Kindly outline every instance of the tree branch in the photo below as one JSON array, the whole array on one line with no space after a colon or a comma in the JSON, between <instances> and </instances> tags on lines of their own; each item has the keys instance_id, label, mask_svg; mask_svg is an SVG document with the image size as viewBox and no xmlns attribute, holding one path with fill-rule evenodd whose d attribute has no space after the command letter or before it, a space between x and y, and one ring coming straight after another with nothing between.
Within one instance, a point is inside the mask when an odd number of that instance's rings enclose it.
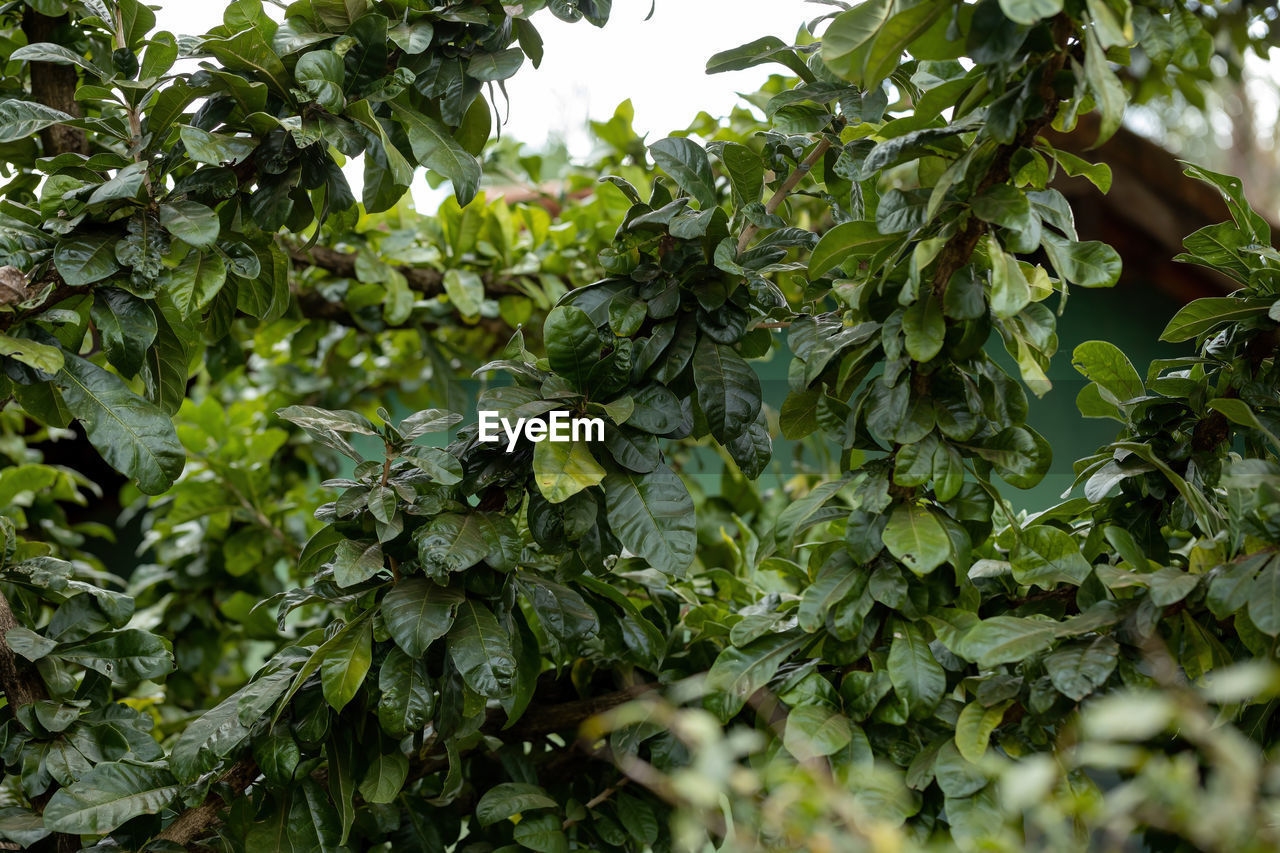
<instances>
[{"instance_id":1,"label":"tree branch","mask_svg":"<svg viewBox=\"0 0 1280 853\"><path fill-rule=\"evenodd\" d=\"M1070 19L1060 13L1054 23L1055 51L1042 70L1038 94L1046 104L1040 115L1028 124L1014 141L999 147L991 164L975 191L974 196L992 186L1009 180L1012 159L1018 150L1033 145L1037 137L1048 127L1057 111L1059 100L1053 84L1058 72L1062 70L1069 55L1068 43L1072 30ZM968 262L987 228L985 222L970 214L963 228L947 241L940 253L933 281L933 292L940 299L944 295L951 276Z\"/></svg>"},{"instance_id":2,"label":"tree branch","mask_svg":"<svg viewBox=\"0 0 1280 853\"><path fill-rule=\"evenodd\" d=\"M79 82L74 66L35 61L29 65L31 95L35 101L78 118L82 116L81 108L74 97ZM40 132L44 156L51 157L63 153L73 152L88 155L89 143L85 130L56 123ZM21 26L29 44L46 42L57 43L55 35L59 27L69 24L69 16L49 17L28 6L24 8Z\"/></svg>"},{"instance_id":3,"label":"tree branch","mask_svg":"<svg viewBox=\"0 0 1280 853\"><path fill-rule=\"evenodd\" d=\"M786 198L824 155L831 146L830 140L824 136L818 142L810 153L785 180L777 189L765 205L765 214L774 214ZM758 226L752 224L745 228L737 244L738 254L743 253L759 230Z\"/></svg>"},{"instance_id":4,"label":"tree branch","mask_svg":"<svg viewBox=\"0 0 1280 853\"><path fill-rule=\"evenodd\" d=\"M339 277L356 278L356 254L343 252L322 246L304 248L287 241L285 247L296 269L321 268ZM443 273L435 269L401 265L394 268L405 277L410 289L427 296L436 296L444 293ZM482 277L486 293L499 295L514 294L522 292L503 279L490 273L484 273Z\"/></svg>"}]
</instances>

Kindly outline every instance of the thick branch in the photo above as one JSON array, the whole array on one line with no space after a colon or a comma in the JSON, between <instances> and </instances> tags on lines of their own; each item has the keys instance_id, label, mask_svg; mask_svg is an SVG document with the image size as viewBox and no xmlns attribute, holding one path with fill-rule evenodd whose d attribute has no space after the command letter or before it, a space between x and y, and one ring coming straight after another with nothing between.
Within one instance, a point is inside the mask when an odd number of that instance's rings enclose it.
<instances>
[{"instance_id":1,"label":"thick branch","mask_svg":"<svg viewBox=\"0 0 1280 853\"><path fill-rule=\"evenodd\" d=\"M41 679L25 662L19 659L3 638L12 629L18 626L6 597L0 592L0 686L8 699L9 705L12 711L48 697Z\"/></svg>"},{"instance_id":2,"label":"thick branch","mask_svg":"<svg viewBox=\"0 0 1280 853\"><path fill-rule=\"evenodd\" d=\"M224 805L222 797L212 790L203 803L185 811L158 836L159 839L173 842L185 846L191 844L219 821L219 815ZM252 758L246 757L237 762L219 781L219 785L226 785L237 797L256 779L260 772L258 767Z\"/></svg>"},{"instance_id":3,"label":"thick branch","mask_svg":"<svg viewBox=\"0 0 1280 853\"><path fill-rule=\"evenodd\" d=\"M30 65L30 81L31 95L35 101L78 118L82 116L81 108L75 98L75 92L79 84L75 66L34 61ZM89 144L85 132L79 128L58 124L40 131L44 156L53 156L69 152L89 154ZM23 11L22 28L29 44L48 42L56 43L56 30L69 22L68 16L48 17L27 6Z\"/></svg>"},{"instance_id":4,"label":"thick branch","mask_svg":"<svg viewBox=\"0 0 1280 853\"><path fill-rule=\"evenodd\" d=\"M512 739L529 739L557 732L576 731L586 720L624 704L656 688L656 684L640 684L599 696L541 707L537 703L537 696L517 725L504 730L505 714L499 710L490 712L481 728L482 733ZM219 823L225 800L215 790L199 805L183 812L157 838L186 846L191 845ZM228 787L234 796L241 794L261 773L251 757L243 757L219 779L219 784ZM447 759L439 756L427 756L410 771L410 778L417 778L447 768Z\"/></svg>"},{"instance_id":5,"label":"thick branch","mask_svg":"<svg viewBox=\"0 0 1280 853\"><path fill-rule=\"evenodd\" d=\"M296 269L315 267L323 269L339 277L356 278L356 255L321 246L305 249L288 242L285 247ZM443 273L435 269L406 266L396 266L397 271L404 275L410 289L427 296L436 296L444 293ZM505 281L489 273L482 274L486 293L502 295L521 292Z\"/></svg>"},{"instance_id":6,"label":"thick branch","mask_svg":"<svg viewBox=\"0 0 1280 853\"><path fill-rule=\"evenodd\" d=\"M1040 115L1028 123L1013 142L999 147L991 164L975 191L975 195L992 186L1006 182L1010 176L1012 159L1019 149L1032 146L1036 139L1050 124L1057 111L1059 100L1054 87L1054 80L1068 58L1067 42L1072 31L1070 20L1064 15L1058 15L1054 30L1056 50L1043 68L1039 88L1039 94L1045 105ZM970 214L963 228L948 241L940 253L933 281L933 291L940 298L944 294L952 275L968 262L987 228L987 223Z\"/></svg>"}]
</instances>

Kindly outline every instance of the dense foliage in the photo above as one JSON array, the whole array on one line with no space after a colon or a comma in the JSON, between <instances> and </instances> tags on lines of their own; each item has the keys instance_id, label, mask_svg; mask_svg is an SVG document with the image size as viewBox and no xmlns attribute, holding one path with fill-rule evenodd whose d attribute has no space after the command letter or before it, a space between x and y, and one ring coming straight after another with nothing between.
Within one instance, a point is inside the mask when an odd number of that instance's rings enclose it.
<instances>
[{"instance_id":1,"label":"dense foliage","mask_svg":"<svg viewBox=\"0 0 1280 853\"><path fill-rule=\"evenodd\" d=\"M512 204L481 192L481 169L539 186L550 163L489 137L501 82L542 57L534 12L604 25L608 0L428 5L417 0L299 0L268 16L258 0L231 2L223 26L196 39L154 32L154 14L135 0L22 0L5 4L0 135L9 170L0 198L0 598L3 790L0 837L33 850L599 850L1074 849L1138 843L1154 849L1275 850L1275 639L1280 633L1280 256L1236 179L1188 167L1227 199L1233 219L1188 236L1184 260L1224 272L1239 290L1186 305L1163 334L1187 352L1139 372L1113 344L1095 340L1075 350L1081 416L1116 420L1116 440L1076 465L1075 496L1035 514L1014 511L1007 496L1042 479L1053 451L1026 419L1047 378L1070 288L1113 286L1122 261L1106 243L1080 241L1056 175L1083 175L1106 192L1109 170L1051 146L1042 135L1096 109L1103 139L1118 129L1127 100L1210 80L1216 42L1258 40L1257 28L1204 6L1139 0L832 3L789 44L771 35L709 59L710 73L776 62L782 69L746 108L647 145L631 128L629 104L594 129L603 153L591 168L565 171L561 195ZM533 419L558 409L606 419L604 442L489 444L466 422L473 371L481 408ZM416 167L450 180L457 197L426 218L402 200ZM786 397L765 395L753 361L786 360ZM357 203L339 167L363 154L364 185ZM799 443L795 461L771 458L777 436ZM718 483L690 475L722 461Z\"/></svg>"}]
</instances>

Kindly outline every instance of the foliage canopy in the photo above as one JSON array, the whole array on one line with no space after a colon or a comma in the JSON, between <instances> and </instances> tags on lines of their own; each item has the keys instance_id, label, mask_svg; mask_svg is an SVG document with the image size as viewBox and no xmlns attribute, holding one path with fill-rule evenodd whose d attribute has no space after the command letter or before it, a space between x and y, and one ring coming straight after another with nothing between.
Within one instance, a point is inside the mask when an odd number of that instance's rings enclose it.
<instances>
[{"instance_id":1,"label":"foliage canopy","mask_svg":"<svg viewBox=\"0 0 1280 853\"><path fill-rule=\"evenodd\" d=\"M1275 849L1275 639L1280 633L1279 255L1236 179L1187 166L1226 199L1233 219L1187 236L1184 260L1223 272L1239 289L1185 306L1163 334L1189 349L1141 370L1105 340L1077 347L1081 416L1116 421L1116 440L1075 464L1076 484L1061 503L1028 515L1006 497L1043 479L1053 451L1026 420L1058 344L1055 325L1072 289L1113 286L1122 260L1106 243L1080 240L1056 175L1082 175L1106 192L1111 173L1045 140L1096 110L1101 140L1118 129L1127 101L1203 85L1218 58L1269 42L1268 18L1149 0L831 3L789 43L773 35L709 58L709 73L775 62L782 70L743 108L648 145L631 130L629 104L594 129L604 152L591 169L567 170L561 196L511 204L481 191L482 170L541 184L548 163L490 135L505 80L542 58L534 13L605 25L609 0L423 3L418 0L298 0L269 15L258 0L230 2L222 26L198 38L165 34L138 0L18 0L5 4L0 135L9 181L0 191L0 619L2 837L30 849L519 850L1074 849L1125 843L1232 851ZM607 420L604 442L503 446L479 441L459 389L474 371L483 409L534 419L559 408ZM450 181L457 195L429 218L402 199L418 167ZM786 399L767 400L753 361L786 360ZM764 488L779 434L809 454ZM84 511L119 492L123 518L110 528ZM725 464L715 493L691 475L713 453ZM114 535L140 540L141 566L101 546ZM357 202L340 167L360 155L365 176ZM69 459L62 449L80 434L97 452Z\"/></svg>"}]
</instances>

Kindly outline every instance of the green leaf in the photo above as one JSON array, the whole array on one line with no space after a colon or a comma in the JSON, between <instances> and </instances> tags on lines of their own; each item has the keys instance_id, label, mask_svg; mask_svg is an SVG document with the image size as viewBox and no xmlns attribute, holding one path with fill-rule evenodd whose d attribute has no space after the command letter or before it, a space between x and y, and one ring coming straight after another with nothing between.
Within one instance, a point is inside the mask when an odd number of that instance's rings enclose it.
<instances>
[{"instance_id":1,"label":"green leaf","mask_svg":"<svg viewBox=\"0 0 1280 853\"><path fill-rule=\"evenodd\" d=\"M268 783L279 788L287 788L293 781L294 774L301 758L301 752L295 739L287 733L281 734L272 733L255 744L253 751L254 759L263 773Z\"/></svg>"},{"instance_id":2,"label":"green leaf","mask_svg":"<svg viewBox=\"0 0 1280 853\"><path fill-rule=\"evenodd\" d=\"M1112 170L1106 163L1092 163L1069 152L1053 149L1050 152L1058 164L1062 166L1068 176L1083 176L1097 187L1103 193L1108 193L1112 183Z\"/></svg>"},{"instance_id":3,"label":"green leaf","mask_svg":"<svg viewBox=\"0 0 1280 853\"><path fill-rule=\"evenodd\" d=\"M356 412L348 410L330 410L304 405L294 405L275 410L276 415L297 425L313 434L332 431L374 436L378 434L377 430L368 419Z\"/></svg>"},{"instance_id":4,"label":"green leaf","mask_svg":"<svg viewBox=\"0 0 1280 853\"><path fill-rule=\"evenodd\" d=\"M1207 297L1194 300L1181 308L1170 321L1160 336L1160 340L1175 343L1199 337L1225 324L1242 322L1267 313L1272 300L1268 298Z\"/></svg>"},{"instance_id":5,"label":"green leaf","mask_svg":"<svg viewBox=\"0 0 1280 853\"><path fill-rule=\"evenodd\" d=\"M608 474L603 482L609 524L622 545L664 574L683 575L692 563L697 543L693 502L685 486L668 467L661 465L647 475L621 471Z\"/></svg>"},{"instance_id":6,"label":"green leaf","mask_svg":"<svg viewBox=\"0 0 1280 853\"><path fill-rule=\"evenodd\" d=\"M491 545L489 538L494 532L484 514L476 511L465 514L450 513L438 516L427 526L415 531L419 560L431 572L461 572L490 556Z\"/></svg>"},{"instance_id":7,"label":"green leaf","mask_svg":"<svg viewBox=\"0 0 1280 853\"><path fill-rule=\"evenodd\" d=\"M490 698L501 698L509 693L517 665L510 633L501 626L489 608L473 599L467 599L459 605L456 619L448 634L448 649L450 657L466 685L480 695Z\"/></svg>"},{"instance_id":8,"label":"green leaf","mask_svg":"<svg viewBox=\"0 0 1280 853\"><path fill-rule=\"evenodd\" d=\"M405 129L415 158L424 166L446 177L452 182L459 205L467 205L477 195L481 176L481 166L478 160L463 148L440 121L417 111L398 100L391 103L393 114Z\"/></svg>"},{"instance_id":9,"label":"green leaf","mask_svg":"<svg viewBox=\"0 0 1280 853\"><path fill-rule=\"evenodd\" d=\"M1110 67L1105 54L1105 50L1099 40L1096 28L1090 28L1085 31L1085 59L1084 63L1085 77L1101 115L1098 134L1093 143L1095 147L1107 141L1121 125L1127 101L1127 96L1123 85Z\"/></svg>"},{"instance_id":10,"label":"green leaf","mask_svg":"<svg viewBox=\"0 0 1280 853\"><path fill-rule=\"evenodd\" d=\"M22 338L15 338L0 332L0 355L9 357L47 374L56 374L62 369L64 362L62 350L57 347Z\"/></svg>"},{"instance_id":11,"label":"green leaf","mask_svg":"<svg viewBox=\"0 0 1280 853\"><path fill-rule=\"evenodd\" d=\"M172 746L169 757L169 767L182 783L193 783L200 775L216 766L218 759L239 747L249 736L249 730L239 721L238 706L242 694L238 691L187 725Z\"/></svg>"},{"instance_id":12,"label":"green leaf","mask_svg":"<svg viewBox=\"0 0 1280 853\"><path fill-rule=\"evenodd\" d=\"M1118 280L1121 272L1122 262L1117 252L1107 244L1097 241L1072 241L1045 230L1042 235L1042 244L1058 274L1071 283L1084 287L1112 287Z\"/></svg>"},{"instance_id":13,"label":"green leaf","mask_svg":"<svg viewBox=\"0 0 1280 853\"><path fill-rule=\"evenodd\" d=\"M1045 667L1055 688L1060 692L1078 702L1104 684L1117 665L1119 647L1113 638L1101 636L1089 642L1083 642L1066 645L1045 658Z\"/></svg>"},{"instance_id":14,"label":"green leaf","mask_svg":"<svg viewBox=\"0 0 1280 853\"><path fill-rule=\"evenodd\" d=\"M783 662L802 647L810 638L796 631L768 634L742 647L728 647L719 654L707 675L705 686L709 693L722 694L711 701L709 706L724 722L736 715L747 699L771 680Z\"/></svg>"},{"instance_id":15,"label":"green leaf","mask_svg":"<svg viewBox=\"0 0 1280 853\"><path fill-rule=\"evenodd\" d=\"M1244 192L1243 181L1237 176L1214 172L1188 161L1180 161L1186 168L1184 174L1202 181L1216 188L1226 203L1236 224L1256 243L1270 244L1271 238L1270 226L1266 219L1253 210Z\"/></svg>"},{"instance_id":16,"label":"green leaf","mask_svg":"<svg viewBox=\"0 0 1280 853\"><path fill-rule=\"evenodd\" d=\"M685 137L667 137L649 146L649 150L656 164L666 172L706 210L716 206L717 200L714 175L706 153L698 144Z\"/></svg>"},{"instance_id":17,"label":"green leaf","mask_svg":"<svg viewBox=\"0 0 1280 853\"><path fill-rule=\"evenodd\" d=\"M96 288L91 313L92 320L101 337L104 350L109 361L122 375L132 377L142 368L147 350L155 341L158 331L156 315L146 302L124 291L113 288ZM0 341L0 353L4 342ZM56 369L45 372L57 373ZM61 352L57 357L61 363Z\"/></svg>"},{"instance_id":18,"label":"green leaf","mask_svg":"<svg viewBox=\"0 0 1280 853\"><path fill-rule=\"evenodd\" d=\"M917 575L927 575L951 557L951 543L941 522L926 508L914 503L901 504L894 509L883 531L882 540L889 552Z\"/></svg>"},{"instance_id":19,"label":"green leaf","mask_svg":"<svg viewBox=\"0 0 1280 853\"><path fill-rule=\"evenodd\" d=\"M946 328L941 301L935 298L930 290L918 295L917 301L904 310L902 325L905 336L905 347L909 356L915 361L921 363L931 361L941 351L945 338Z\"/></svg>"},{"instance_id":20,"label":"green leaf","mask_svg":"<svg viewBox=\"0 0 1280 853\"><path fill-rule=\"evenodd\" d=\"M1088 341L1078 346L1073 352L1072 367L1100 386L1105 400L1117 406L1145 394L1145 388L1139 375L1123 352L1113 344L1103 341Z\"/></svg>"},{"instance_id":21,"label":"green leaf","mask_svg":"<svg viewBox=\"0 0 1280 853\"><path fill-rule=\"evenodd\" d=\"M718 441L725 443L742 434L756 421L761 409L761 393L759 377L748 363L732 347L717 343L708 336L701 336L693 357L693 373L698 403L706 417L709 430Z\"/></svg>"},{"instance_id":22,"label":"green leaf","mask_svg":"<svg viewBox=\"0 0 1280 853\"><path fill-rule=\"evenodd\" d=\"M1252 582L1249 589L1248 616L1260 632L1272 637L1280 635L1280 559L1273 558Z\"/></svg>"},{"instance_id":23,"label":"green leaf","mask_svg":"<svg viewBox=\"0 0 1280 853\"><path fill-rule=\"evenodd\" d=\"M397 647L389 651L380 668L378 685L382 695L377 708L378 719L384 731L395 737L400 737L423 728L431 718L435 707L435 696L427 674L425 662L412 659ZM384 619L386 614L384 601Z\"/></svg>"},{"instance_id":24,"label":"green leaf","mask_svg":"<svg viewBox=\"0 0 1280 853\"><path fill-rule=\"evenodd\" d=\"M555 308L548 314L544 324L544 338L548 361L553 371L571 382L579 389L583 389L592 368L600 362L601 346L595 325L583 309L570 305Z\"/></svg>"},{"instance_id":25,"label":"green leaf","mask_svg":"<svg viewBox=\"0 0 1280 853\"><path fill-rule=\"evenodd\" d=\"M842 562L823 566L814 582L805 588L797 613L799 627L809 633L815 632L821 628L829 610L845 597L858 581L858 574Z\"/></svg>"},{"instance_id":26,"label":"green leaf","mask_svg":"<svg viewBox=\"0 0 1280 853\"><path fill-rule=\"evenodd\" d=\"M992 268L991 306L992 312L998 318L1008 318L1017 315L1031 302L1031 291L1026 278L1015 256L1003 251L993 236L988 236L988 247Z\"/></svg>"},{"instance_id":27,"label":"green leaf","mask_svg":"<svg viewBox=\"0 0 1280 853\"><path fill-rule=\"evenodd\" d=\"M776 62L785 66L806 82L813 82L815 78L813 73L806 65L795 50L776 37L767 36L735 48L715 54L707 61L706 74L713 74L744 69L770 62Z\"/></svg>"},{"instance_id":28,"label":"green leaf","mask_svg":"<svg viewBox=\"0 0 1280 853\"><path fill-rule=\"evenodd\" d=\"M1012 705L1012 700L1008 700L986 708L979 702L971 702L962 709L956 721L954 740L957 749L962 757L969 762L976 763L980 761L988 748L991 735L1001 722L1006 711Z\"/></svg>"},{"instance_id":29,"label":"green leaf","mask_svg":"<svg viewBox=\"0 0 1280 853\"><path fill-rule=\"evenodd\" d=\"M929 29L946 8L945 4L931 3L919 3L907 8L903 8L887 20L877 34L868 51L863 75L860 84L866 90L873 91L897 69L904 52L910 49L913 42Z\"/></svg>"},{"instance_id":30,"label":"green leaf","mask_svg":"<svg viewBox=\"0 0 1280 853\"><path fill-rule=\"evenodd\" d=\"M115 256L116 237L112 235L87 235L60 239L54 249L54 263L58 273L67 285L81 286L97 282L115 273L120 268Z\"/></svg>"},{"instance_id":31,"label":"green leaf","mask_svg":"<svg viewBox=\"0 0 1280 853\"><path fill-rule=\"evenodd\" d=\"M794 708L787 714L783 742L786 749L799 761L806 761L819 757L833 755L846 746L852 740L853 728L848 719L840 713L822 705L804 705Z\"/></svg>"},{"instance_id":32,"label":"green leaf","mask_svg":"<svg viewBox=\"0 0 1280 853\"><path fill-rule=\"evenodd\" d=\"M450 485L460 482L463 478L463 469L458 459L444 449L431 447L413 449L400 458L430 475L434 481L443 485Z\"/></svg>"},{"instance_id":33,"label":"green leaf","mask_svg":"<svg viewBox=\"0 0 1280 853\"><path fill-rule=\"evenodd\" d=\"M1011 616L995 616L981 621L963 634L952 651L964 659L978 663L982 668L988 668L1004 663L1018 662L1048 647L1058 635L1056 623L1039 619L1022 618Z\"/></svg>"},{"instance_id":34,"label":"green leaf","mask_svg":"<svg viewBox=\"0 0 1280 853\"><path fill-rule=\"evenodd\" d=\"M810 279L816 279L851 258L869 257L885 247L902 239L900 235L885 235L880 233L873 221L851 221L836 226L825 233L814 248L809 260L808 275Z\"/></svg>"},{"instance_id":35,"label":"green leaf","mask_svg":"<svg viewBox=\"0 0 1280 853\"><path fill-rule=\"evenodd\" d=\"M140 490L147 494L159 494L169 488L186 465L186 453L178 439L172 423L156 406L136 395L117 377L77 356L66 354L64 367L56 379L62 398L70 412L83 424L89 440L110 465L136 481Z\"/></svg>"},{"instance_id":36,"label":"green leaf","mask_svg":"<svg viewBox=\"0 0 1280 853\"><path fill-rule=\"evenodd\" d=\"M410 23L402 23L388 30L388 38L392 41L405 53L409 55L415 55L424 52L431 44L434 33L434 28L430 21L424 19ZM520 22L516 20L517 28Z\"/></svg>"},{"instance_id":37,"label":"green leaf","mask_svg":"<svg viewBox=\"0 0 1280 853\"><path fill-rule=\"evenodd\" d=\"M1063 0L999 0L999 4L1006 17L1018 24L1026 26L1032 25L1041 20L1053 17L1063 10Z\"/></svg>"},{"instance_id":38,"label":"green leaf","mask_svg":"<svg viewBox=\"0 0 1280 853\"><path fill-rule=\"evenodd\" d=\"M495 82L512 77L519 69L525 58L522 50L516 46L493 53L481 53L473 54L468 61L466 74L470 77L480 81Z\"/></svg>"},{"instance_id":39,"label":"green leaf","mask_svg":"<svg viewBox=\"0 0 1280 853\"><path fill-rule=\"evenodd\" d=\"M485 298L485 291L483 281L479 274L472 270L449 269L443 275L443 285L447 296L461 315L466 318L478 318Z\"/></svg>"},{"instance_id":40,"label":"green leaf","mask_svg":"<svg viewBox=\"0 0 1280 853\"><path fill-rule=\"evenodd\" d=\"M220 230L220 225L217 214L210 208L197 202L186 200L176 200L170 203L162 204L159 209L159 217L162 225L174 235L191 245L200 248L208 247L216 241Z\"/></svg>"},{"instance_id":41,"label":"green leaf","mask_svg":"<svg viewBox=\"0 0 1280 853\"><path fill-rule=\"evenodd\" d=\"M169 297L184 319L195 316L208 306L221 289L226 279L226 267L220 255L215 252L202 252L197 250L191 252L177 268L170 271L164 284Z\"/></svg>"},{"instance_id":42,"label":"green leaf","mask_svg":"<svg viewBox=\"0 0 1280 853\"><path fill-rule=\"evenodd\" d=\"M342 57L331 50L313 50L305 53L298 61L294 71L295 77L302 90L328 111L336 114L341 112L346 103L343 91L343 85L345 81L345 71Z\"/></svg>"},{"instance_id":43,"label":"green leaf","mask_svg":"<svg viewBox=\"0 0 1280 853\"><path fill-rule=\"evenodd\" d=\"M868 49L873 38L888 18L893 6L892 0L869 0L836 16L823 35L821 51L822 60L833 73L851 82L860 83Z\"/></svg>"},{"instance_id":44,"label":"green leaf","mask_svg":"<svg viewBox=\"0 0 1280 853\"><path fill-rule=\"evenodd\" d=\"M398 751L390 753L378 755L370 762L358 787L360 793L368 803L385 804L393 802L404 785L409 769L408 758L402 753Z\"/></svg>"},{"instance_id":45,"label":"green leaf","mask_svg":"<svg viewBox=\"0 0 1280 853\"><path fill-rule=\"evenodd\" d=\"M280 97L290 100L290 77L282 61L265 39L261 30L251 27L227 38L205 38L201 43L201 49L217 58L227 70L245 72L268 85Z\"/></svg>"},{"instance_id":46,"label":"green leaf","mask_svg":"<svg viewBox=\"0 0 1280 853\"><path fill-rule=\"evenodd\" d=\"M0 101L0 143L8 143L23 140L33 136L42 130L55 124L75 122L74 117L62 111L36 103L12 98Z\"/></svg>"},{"instance_id":47,"label":"green leaf","mask_svg":"<svg viewBox=\"0 0 1280 853\"><path fill-rule=\"evenodd\" d=\"M727 142L719 153L729 178L735 204L742 206L758 201L764 186L764 166L760 156L747 146L734 142Z\"/></svg>"},{"instance_id":48,"label":"green leaf","mask_svg":"<svg viewBox=\"0 0 1280 853\"><path fill-rule=\"evenodd\" d=\"M180 137L189 157L197 162L215 166L236 164L245 160L258 147L258 140L208 132L199 128L184 125L180 129Z\"/></svg>"},{"instance_id":49,"label":"green leaf","mask_svg":"<svg viewBox=\"0 0 1280 853\"><path fill-rule=\"evenodd\" d=\"M936 660L919 625L915 623L899 620L893 623L893 636L887 661L888 673L895 692L905 701L912 717L925 717L935 709L946 689L946 675L941 666Z\"/></svg>"},{"instance_id":50,"label":"green leaf","mask_svg":"<svg viewBox=\"0 0 1280 853\"><path fill-rule=\"evenodd\" d=\"M161 677L172 671L175 665L172 649L168 641L146 631L135 629L127 629L108 634L100 639L59 648L55 656L96 671L118 683L126 683Z\"/></svg>"},{"instance_id":51,"label":"green leaf","mask_svg":"<svg viewBox=\"0 0 1280 853\"><path fill-rule=\"evenodd\" d=\"M365 619L355 626L334 636L320 664L323 697L334 710L341 711L354 696L364 681L372 662L372 621Z\"/></svg>"},{"instance_id":52,"label":"green leaf","mask_svg":"<svg viewBox=\"0 0 1280 853\"><path fill-rule=\"evenodd\" d=\"M351 587L370 579L384 569L384 558L382 549L379 543L366 540L355 541L345 539L338 544L333 561L334 582L340 587Z\"/></svg>"},{"instance_id":53,"label":"green leaf","mask_svg":"<svg viewBox=\"0 0 1280 853\"><path fill-rule=\"evenodd\" d=\"M525 783L510 782L499 784L487 790L477 803L475 810L476 819L481 826L487 826L529 811L558 807L558 803L548 795L541 786Z\"/></svg>"},{"instance_id":54,"label":"green leaf","mask_svg":"<svg viewBox=\"0 0 1280 853\"><path fill-rule=\"evenodd\" d=\"M1048 590L1058 583L1082 584L1092 568L1082 555L1080 547L1068 533L1048 525L1033 525L1023 530L1017 538L1011 557L1013 576L1019 584L1036 585Z\"/></svg>"},{"instance_id":55,"label":"green leaf","mask_svg":"<svg viewBox=\"0 0 1280 853\"><path fill-rule=\"evenodd\" d=\"M1008 184L995 184L974 197L971 203L974 214L980 219L1007 228L1020 231L1030 228L1032 224L1032 215L1030 202L1022 191Z\"/></svg>"},{"instance_id":56,"label":"green leaf","mask_svg":"<svg viewBox=\"0 0 1280 853\"><path fill-rule=\"evenodd\" d=\"M542 853L569 853L569 846L567 838L561 828L562 822L558 817L551 815L540 815L523 820L516 825L513 831L514 838L522 847Z\"/></svg>"},{"instance_id":57,"label":"green leaf","mask_svg":"<svg viewBox=\"0 0 1280 853\"><path fill-rule=\"evenodd\" d=\"M461 590L443 587L424 578L413 577L400 580L382 599L382 614L387 630L400 648L411 658L420 658L434 641L446 635L454 623L459 605L465 600Z\"/></svg>"},{"instance_id":58,"label":"green leaf","mask_svg":"<svg viewBox=\"0 0 1280 853\"><path fill-rule=\"evenodd\" d=\"M56 791L44 810L45 826L52 831L74 835L101 835L111 832L136 816L159 813L177 797L179 787L170 771L161 764L106 762L95 767L68 787Z\"/></svg>"},{"instance_id":59,"label":"green leaf","mask_svg":"<svg viewBox=\"0 0 1280 853\"><path fill-rule=\"evenodd\" d=\"M540 492L550 503L561 503L586 488L597 485L604 479L606 472L595 459L590 450L588 441L561 442L546 440L535 444L532 464L536 483Z\"/></svg>"}]
</instances>

